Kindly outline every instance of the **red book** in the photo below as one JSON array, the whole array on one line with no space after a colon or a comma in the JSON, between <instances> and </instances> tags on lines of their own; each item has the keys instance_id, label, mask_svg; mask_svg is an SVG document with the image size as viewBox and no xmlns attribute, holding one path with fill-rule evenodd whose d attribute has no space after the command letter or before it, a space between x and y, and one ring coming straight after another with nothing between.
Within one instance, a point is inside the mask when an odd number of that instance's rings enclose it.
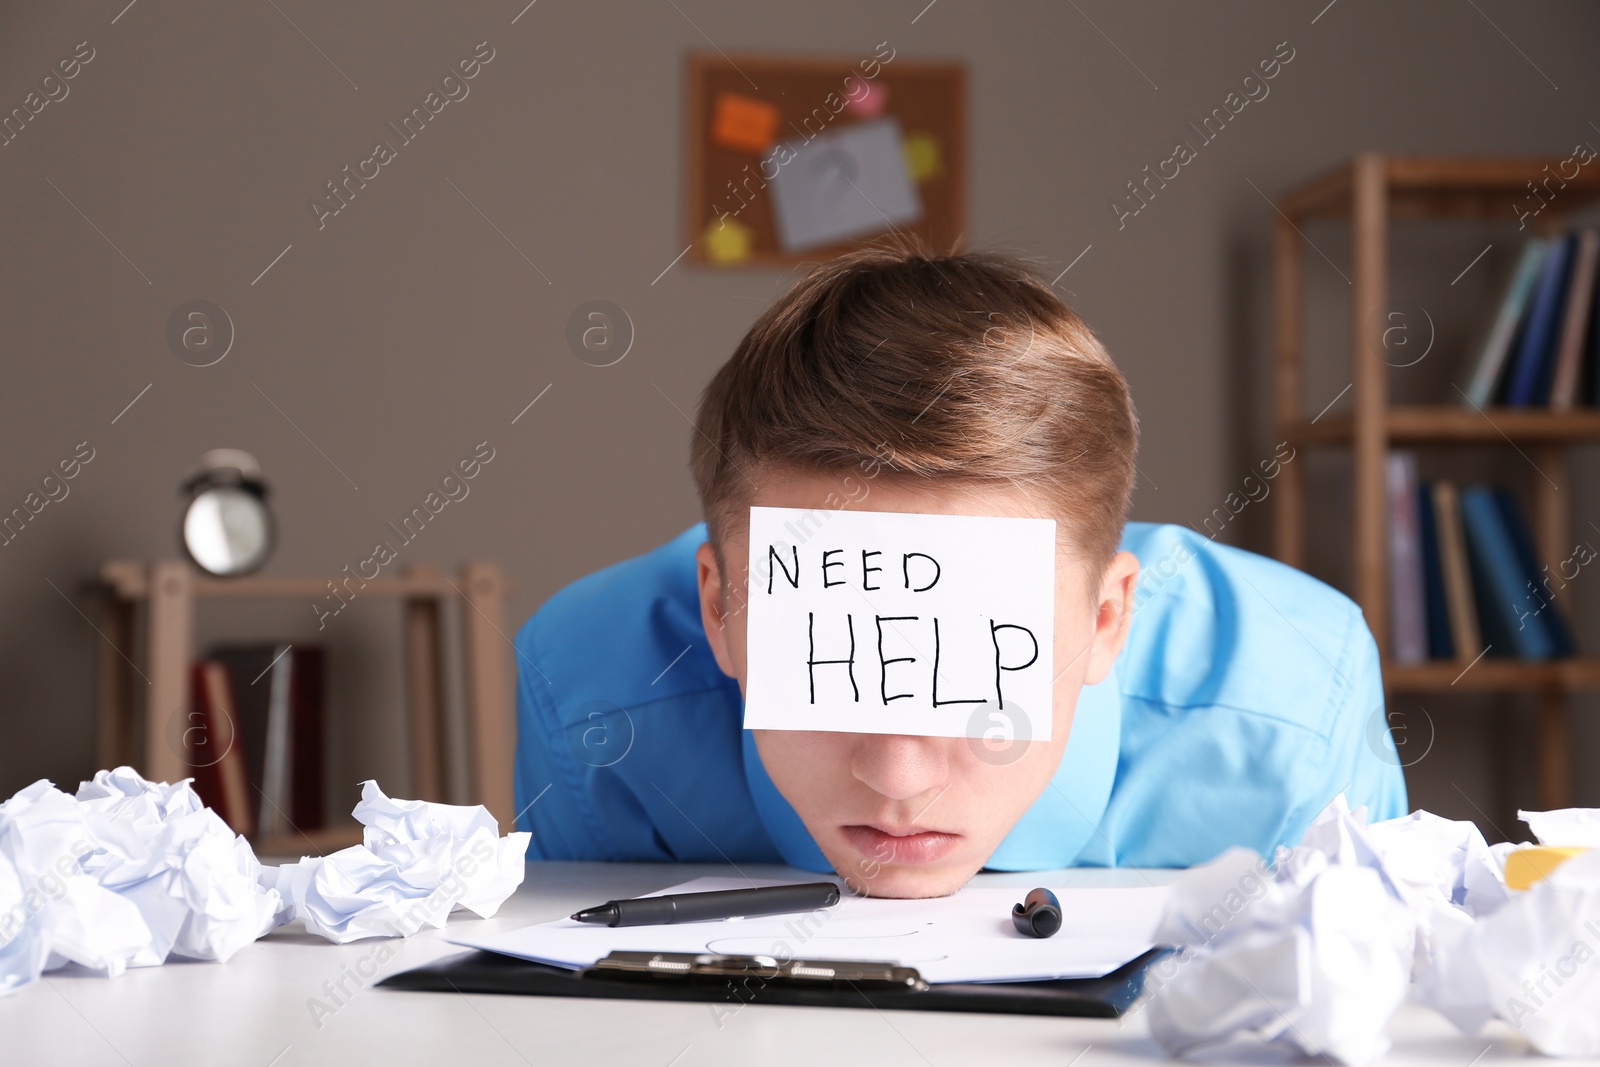
<instances>
[{"instance_id":1,"label":"red book","mask_svg":"<svg viewBox=\"0 0 1600 1067\"><path fill-rule=\"evenodd\" d=\"M323 649L315 646L296 644L290 654L294 662L290 677L290 813L295 825L306 830L321 828L325 825L323 779L323 693Z\"/></svg>"},{"instance_id":2,"label":"red book","mask_svg":"<svg viewBox=\"0 0 1600 1067\"><path fill-rule=\"evenodd\" d=\"M202 800L222 817L235 832L247 833L251 825L252 810L241 742L226 668L216 661L201 661L193 666L191 678L191 702L183 738L186 760L194 771L195 787Z\"/></svg>"}]
</instances>

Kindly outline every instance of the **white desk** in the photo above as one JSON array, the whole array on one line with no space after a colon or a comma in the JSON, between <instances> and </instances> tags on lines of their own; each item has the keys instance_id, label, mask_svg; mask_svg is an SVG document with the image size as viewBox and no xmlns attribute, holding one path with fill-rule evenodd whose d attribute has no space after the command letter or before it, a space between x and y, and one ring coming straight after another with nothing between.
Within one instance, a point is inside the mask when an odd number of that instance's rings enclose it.
<instances>
[{"instance_id":1,"label":"white desk","mask_svg":"<svg viewBox=\"0 0 1600 1067\"><path fill-rule=\"evenodd\" d=\"M140 1067L223 1064L257 1067L321 1064L537 1065L639 1064L648 1067L695 1067L707 1064L770 1067L788 1064L948 1065L997 1062L1067 1067L1087 1048L1081 1067L1161 1061L1138 1008L1123 1021L751 1005L718 1020L708 1005L359 990L319 1026L308 1003L350 970L370 970L381 955L392 952L377 978L460 951L431 929L407 940L363 941L340 947L307 935L295 924L272 933L224 964L180 963L130 971L114 980L67 969L0 1003L0 1065L128 1064ZM704 874L727 875L727 866L531 863L523 886L492 921L456 916L447 929L501 930L556 918L609 898L635 895ZM1528 1058L1526 1044L1508 1027L1466 1039L1434 1013L1407 1006L1390 1026L1396 1046L1387 1063L1467 1067ZM976 884L1013 887L1138 884L1171 879L1171 872L1076 870L1049 874L981 875ZM1256 1045L1240 1045L1228 1054L1205 1056L1205 1063L1283 1063ZM751 876L795 877L787 868L749 867Z\"/></svg>"}]
</instances>

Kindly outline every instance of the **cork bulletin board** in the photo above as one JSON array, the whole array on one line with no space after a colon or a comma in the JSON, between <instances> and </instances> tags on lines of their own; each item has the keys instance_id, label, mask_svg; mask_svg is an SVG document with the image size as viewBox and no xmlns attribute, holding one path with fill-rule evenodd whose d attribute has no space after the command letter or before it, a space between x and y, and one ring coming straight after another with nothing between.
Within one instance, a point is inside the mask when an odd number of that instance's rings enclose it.
<instances>
[{"instance_id":1,"label":"cork bulletin board","mask_svg":"<svg viewBox=\"0 0 1600 1067\"><path fill-rule=\"evenodd\" d=\"M966 230L966 74L962 63L912 60L883 43L858 55L833 58L693 53L687 59L685 217L686 259L713 267L780 266L831 258L889 229L920 235L937 251L948 250Z\"/></svg>"}]
</instances>

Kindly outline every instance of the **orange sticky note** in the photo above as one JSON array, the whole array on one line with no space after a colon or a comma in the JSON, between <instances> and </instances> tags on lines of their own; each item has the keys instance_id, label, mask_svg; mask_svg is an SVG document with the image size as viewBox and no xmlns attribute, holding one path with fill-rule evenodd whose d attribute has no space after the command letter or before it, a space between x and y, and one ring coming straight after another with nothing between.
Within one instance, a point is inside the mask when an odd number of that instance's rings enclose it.
<instances>
[{"instance_id":1,"label":"orange sticky note","mask_svg":"<svg viewBox=\"0 0 1600 1067\"><path fill-rule=\"evenodd\" d=\"M773 144L780 117L778 109L772 105L756 99L738 94L725 92L719 95L715 103L711 132L712 140L721 146L760 155Z\"/></svg>"}]
</instances>

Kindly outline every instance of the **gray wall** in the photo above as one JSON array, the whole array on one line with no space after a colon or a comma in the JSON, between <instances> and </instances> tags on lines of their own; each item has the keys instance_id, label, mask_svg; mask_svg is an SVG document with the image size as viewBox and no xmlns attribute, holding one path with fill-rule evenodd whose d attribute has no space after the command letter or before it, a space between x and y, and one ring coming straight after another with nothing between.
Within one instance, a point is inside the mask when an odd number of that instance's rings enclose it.
<instances>
[{"instance_id":1,"label":"gray wall","mask_svg":"<svg viewBox=\"0 0 1600 1067\"><path fill-rule=\"evenodd\" d=\"M1363 149L1419 153L1566 153L1578 139L1594 140L1600 10L1589 4L1417 3L1044 4L894 3L566 2L520 3L215 4L112 0L58 6L17 0L0 17L0 106L13 108L82 40L95 57L0 155L5 283L0 401L0 508L13 507L81 440L97 457L0 558L0 796L42 775L68 784L91 772L96 633L50 583L93 616L88 580L102 559L174 554L178 480L204 449L227 445L254 451L274 484L283 540L270 572L330 575L356 561L478 441L491 441L497 457L406 553L450 566L470 556L501 560L515 581L514 622L571 578L662 541L694 520L684 413L760 309L791 279L787 272L666 267L680 251L683 56L707 48L864 56L885 39L902 55L966 60L971 82L970 244L1036 254L1055 273L1092 245L1061 283L1130 378L1145 428L1136 518L1198 523L1273 446L1269 419L1270 195ZM202 635L322 639L333 651L336 809L351 803L360 776L406 784L400 733L382 725L401 700L392 609L355 605L318 634L307 604L260 612L206 608ZM1440 322L1440 349L1395 389L1442 396L1515 247L1513 228L1409 230L1396 249L1397 276ZM1521 771L1510 794L1491 787L1487 728L1500 720L1518 760L1522 721L1461 701L1431 707L1437 750L1411 771L1415 802L1466 817L1533 801ZM483 40L496 51L470 89L321 230L306 203ZM1106 204L1286 40L1295 59L1144 211L1120 229ZM1319 356L1307 401L1319 407L1342 388L1345 284L1320 254L1307 254ZM568 313L593 297L621 303L639 332L627 359L603 370L575 360L563 341ZM163 336L172 309L196 297L226 308L238 338L223 362L201 369L175 359ZM1349 492L1341 463L1309 456L1317 492L1337 517ZM1264 549L1274 500L1244 513L1223 538ZM1583 461L1570 491L1579 520L1592 519L1596 466ZM1325 529L1317 565L1337 582L1347 577L1341 538ZM1348 242L1331 225L1307 235L1348 274ZM1495 248L1457 287L1447 282L1490 240ZM1480 469L1531 477L1514 463Z\"/></svg>"}]
</instances>

